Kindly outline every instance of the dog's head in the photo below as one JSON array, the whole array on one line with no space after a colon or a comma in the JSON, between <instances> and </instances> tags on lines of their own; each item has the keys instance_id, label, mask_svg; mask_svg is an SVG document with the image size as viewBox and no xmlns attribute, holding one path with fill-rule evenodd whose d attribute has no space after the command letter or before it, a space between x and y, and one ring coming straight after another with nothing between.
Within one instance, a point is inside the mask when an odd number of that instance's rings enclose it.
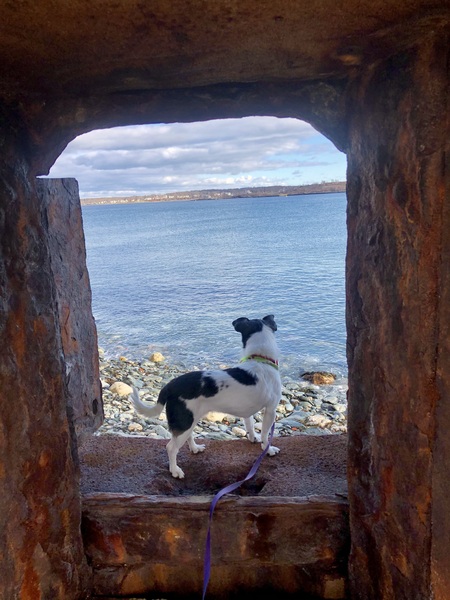
<instances>
[{"instance_id":1,"label":"dog's head","mask_svg":"<svg viewBox=\"0 0 450 600\"><path fill-rule=\"evenodd\" d=\"M254 333L262 331L264 326L269 327L273 332L277 331L277 326L273 315L268 315L260 319L250 319L243 317L236 319L232 324L236 331L242 334L242 340L244 349L248 340Z\"/></svg>"}]
</instances>

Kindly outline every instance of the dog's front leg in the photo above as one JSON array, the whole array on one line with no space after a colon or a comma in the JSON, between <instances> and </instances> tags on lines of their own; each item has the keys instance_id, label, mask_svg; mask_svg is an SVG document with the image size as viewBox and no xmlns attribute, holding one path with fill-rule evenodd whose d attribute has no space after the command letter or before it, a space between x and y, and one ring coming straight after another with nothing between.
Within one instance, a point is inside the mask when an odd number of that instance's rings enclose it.
<instances>
[{"instance_id":1,"label":"dog's front leg","mask_svg":"<svg viewBox=\"0 0 450 600\"><path fill-rule=\"evenodd\" d=\"M251 416L247 418L244 418L244 422L247 433L248 438L250 442L254 443L255 442L260 442L261 440L260 435L255 432L254 427L254 420L253 416Z\"/></svg>"},{"instance_id":2,"label":"dog's front leg","mask_svg":"<svg viewBox=\"0 0 450 600\"><path fill-rule=\"evenodd\" d=\"M266 407L264 411L262 426L261 446L264 450L266 448L269 442L269 435L271 427L275 420L276 414L276 409L268 408ZM269 446L268 451L268 456L273 456L279 453L280 449L274 446Z\"/></svg>"}]
</instances>

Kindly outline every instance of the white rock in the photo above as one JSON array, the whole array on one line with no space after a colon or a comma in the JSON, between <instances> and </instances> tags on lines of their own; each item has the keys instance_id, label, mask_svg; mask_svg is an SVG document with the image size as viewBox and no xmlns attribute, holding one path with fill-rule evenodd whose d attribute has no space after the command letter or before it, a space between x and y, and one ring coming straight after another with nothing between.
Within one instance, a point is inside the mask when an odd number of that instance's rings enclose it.
<instances>
[{"instance_id":1,"label":"white rock","mask_svg":"<svg viewBox=\"0 0 450 600\"><path fill-rule=\"evenodd\" d=\"M245 437L246 435L246 430L240 427L233 427L231 430L233 434L240 437Z\"/></svg>"},{"instance_id":2,"label":"white rock","mask_svg":"<svg viewBox=\"0 0 450 600\"><path fill-rule=\"evenodd\" d=\"M204 420L211 422L221 422L225 419L234 421L234 417L232 417L224 413L211 411L204 418Z\"/></svg>"},{"instance_id":3,"label":"white rock","mask_svg":"<svg viewBox=\"0 0 450 600\"><path fill-rule=\"evenodd\" d=\"M165 357L159 352L154 352L150 357L150 361L157 363L165 361Z\"/></svg>"},{"instance_id":4,"label":"white rock","mask_svg":"<svg viewBox=\"0 0 450 600\"><path fill-rule=\"evenodd\" d=\"M128 425L128 429L130 432L137 431L143 431L143 427L141 424L137 423L131 423Z\"/></svg>"},{"instance_id":5,"label":"white rock","mask_svg":"<svg viewBox=\"0 0 450 600\"><path fill-rule=\"evenodd\" d=\"M331 431L337 433L342 433L347 431L347 429L345 425L332 425L330 428Z\"/></svg>"},{"instance_id":6,"label":"white rock","mask_svg":"<svg viewBox=\"0 0 450 600\"><path fill-rule=\"evenodd\" d=\"M127 396L131 394L133 390L132 389L129 385L119 381L114 383L110 386L110 391L120 396Z\"/></svg>"}]
</instances>

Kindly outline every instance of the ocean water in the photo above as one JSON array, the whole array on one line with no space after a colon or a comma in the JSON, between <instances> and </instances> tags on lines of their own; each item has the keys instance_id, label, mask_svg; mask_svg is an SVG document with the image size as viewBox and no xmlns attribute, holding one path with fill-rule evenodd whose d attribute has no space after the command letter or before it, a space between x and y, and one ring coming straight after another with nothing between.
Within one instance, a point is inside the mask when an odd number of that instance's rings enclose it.
<instances>
[{"instance_id":1,"label":"ocean water","mask_svg":"<svg viewBox=\"0 0 450 600\"><path fill-rule=\"evenodd\" d=\"M93 311L97 326L100 345L109 356L125 355L137 359L147 357L154 351L160 351L171 361L190 366L231 364L239 358L241 343L231 324L234 319L243 316L251 318L274 314L278 327L277 338L282 355L281 368L293 376L304 370L331 370L344 377L347 370L345 352L346 341L344 268L346 245L346 194L317 195L202 201L83 206L83 215L88 265L93 297Z\"/></svg>"}]
</instances>

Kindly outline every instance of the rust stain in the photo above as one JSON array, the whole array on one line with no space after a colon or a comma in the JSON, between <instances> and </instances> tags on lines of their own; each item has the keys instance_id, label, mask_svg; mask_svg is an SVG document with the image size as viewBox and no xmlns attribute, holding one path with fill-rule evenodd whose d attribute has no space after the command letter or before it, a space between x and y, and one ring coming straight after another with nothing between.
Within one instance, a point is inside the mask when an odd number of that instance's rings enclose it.
<instances>
[{"instance_id":1,"label":"rust stain","mask_svg":"<svg viewBox=\"0 0 450 600\"><path fill-rule=\"evenodd\" d=\"M27 336L25 331L26 311L25 303L18 299L18 306L10 313L10 317L8 321L8 328L10 332L7 334L7 338L10 342L14 352L18 365L23 366L26 349L28 345L27 342Z\"/></svg>"},{"instance_id":2,"label":"rust stain","mask_svg":"<svg viewBox=\"0 0 450 600\"><path fill-rule=\"evenodd\" d=\"M428 487L423 485L421 486L417 486L416 495L417 499L416 506L418 516L422 525L428 526L430 517L430 510L432 498L431 497L431 489Z\"/></svg>"},{"instance_id":3,"label":"rust stain","mask_svg":"<svg viewBox=\"0 0 450 600\"><path fill-rule=\"evenodd\" d=\"M327 575L324 579L323 598L327 600L343 600L346 596L345 583L345 579L341 577L337 578L333 578Z\"/></svg>"},{"instance_id":4,"label":"rust stain","mask_svg":"<svg viewBox=\"0 0 450 600\"><path fill-rule=\"evenodd\" d=\"M120 533L106 533L97 521L85 516L83 520L84 537L85 543L88 553L95 555L94 562L100 562L104 561L106 556L111 564L126 563L127 553ZM70 527L70 514L63 513L64 525Z\"/></svg>"},{"instance_id":5,"label":"rust stain","mask_svg":"<svg viewBox=\"0 0 450 600\"><path fill-rule=\"evenodd\" d=\"M394 566L399 570L402 575L406 578L409 576L409 563L407 557L402 553L398 553L392 556L392 558Z\"/></svg>"},{"instance_id":6,"label":"rust stain","mask_svg":"<svg viewBox=\"0 0 450 600\"><path fill-rule=\"evenodd\" d=\"M155 582L159 585L157 586L166 587L168 582L170 581L170 569L166 565L162 564L156 564L154 567L154 572Z\"/></svg>"},{"instance_id":7,"label":"rust stain","mask_svg":"<svg viewBox=\"0 0 450 600\"><path fill-rule=\"evenodd\" d=\"M239 553L242 559L243 558L247 555L247 550L248 538L245 532L241 529L239 537L238 545L239 547ZM249 530L251 526L250 524L249 528Z\"/></svg>"},{"instance_id":8,"label":"rust stain","mask_svg":"<svg viewBox=\"0 0 450 600\"><path fill-rule=\"evenodd\" d=\"M43 450L40 455L39 458L39 462L38 460L39 467L43 468L47 467L50 462L50 454L47 450Z\"/></svg>"},{"instance_id":9,"label":"rust stain","mask_svg":"<svg viewBox=\"0 0 450 600\"><path fill-rule=\"evenodd\" d=\"M145 593L148 589L148 582L144 581L143 577L136 570L132 570L126 574L119 587L120 594L138 594Z\"/></svg>"},{"instance_id":10,"label":"rust stain","mask_svg":"<svg viewBox=\"0 0 450 600\"><path fill-rule=\"evenodd\" d=\"M384 513L388 510L387 507L391 502L396 493L396 488L394 480L393 467L392 465L386 465L381 468L381 475L382 489L383 505L380 512Z\"/></svg>"},{"instance_id":11,"label":"rust stain","mask_svg":"<svg viewBox=\"0 0 450 600\"><path fill-rule=\"evenodd\" d=\"M42 597L39 584L39 577L38 575L31 565L28 564L25 569L24 576L21 587L20 594L20 600L40 600Z\"/></svg>"},{"instance_id":12,"label":"rust stain","mask_svg":"<svg viewBox=\"0 0 450 600\"><path fill-rule=\"evenodd\" d=\"M50 525L49 510L46 505L42 504L37 506L36 507L35 511L34 524L36 528L39 527L39 529L42 533L42 534L45 539L45 534L48 533Z\"/></svg>"},{"instance_id":13,"label":"rust stain","mask_svg":"<svg viewBox=\"0 0 450 600\"><path fill-rule=\"evenodd\" d=\"M44 321L42 317L39 317L33 320L33 333L38 336L45 336L47 330Z\"/></svg>"},{"instance_id":14,"label":"rust stain","mask_svg":"<svg viewBox=\"0 0 450 600\"><path fill-rule=\"evenodd\" d=\"M172 557L173 555L176 558L179 544L179 541L182 537L182 532L178 529L173 527L169 527L165 532L164 539L169 548Z\"/></svg>"},{"instance_id":15,"label":"rust stain","mask_svg":"<svg viewBox=\"0 0 450 600\"><path fill-rule=\"evenodd\" d=\"M327 560L333 560L335 557L336 552L331 548L328 546L326 546L321 548L321 559L326 561Z\"/></svg>"},{"instance_id":16,"label":"rust stain","mask_svg":"<svg viewBox=\"0 0 450 600\"><path fill-rule=\"evenodd\" d=\"M111 534L108 538L109 544L113 550L116 556L116 559L120 562L126 562L126 558L127 554L123 542L122 538L120 534Z\"/></svg>"},{"instance_id":17,"label":"rust stain","mask_svg":"<svg viewBox=\"0 0 450 600\"><path fill-rule=\"evenodd\" d=\"M66 531L69 536L70 533L71 528L72 530L72 522L70 510L67 508L61 512L61 520L64 531Z\"/></svg>"}]
</instances>

